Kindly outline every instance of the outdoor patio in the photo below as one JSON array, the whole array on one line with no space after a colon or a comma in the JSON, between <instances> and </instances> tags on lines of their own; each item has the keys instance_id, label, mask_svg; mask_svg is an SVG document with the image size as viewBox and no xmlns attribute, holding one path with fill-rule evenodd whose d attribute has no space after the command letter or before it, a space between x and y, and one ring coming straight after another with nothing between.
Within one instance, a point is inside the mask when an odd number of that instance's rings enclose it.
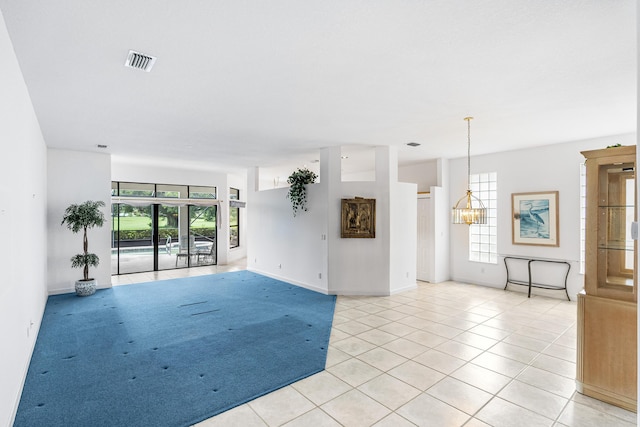
<instances>
[{"instance_id":1,"label":"outdoor patio","mask_svg":"<svg viewBox=\"0 0 640 427\"><path fill-rule=\"evenodd\" d=\"M216 263L216 257L215 250L212 250L214 244L211 242L195 242L195 244L188 252L184 250L180 251L177 242L168 247L160 246L158 256L158 270L166 270L215 265ZM123 274L153 271L153 246L121 247L119 257L119 273ZM112 275L118 275L118 249L112 249L111 262Z\"/></svg>"}]
</instances>

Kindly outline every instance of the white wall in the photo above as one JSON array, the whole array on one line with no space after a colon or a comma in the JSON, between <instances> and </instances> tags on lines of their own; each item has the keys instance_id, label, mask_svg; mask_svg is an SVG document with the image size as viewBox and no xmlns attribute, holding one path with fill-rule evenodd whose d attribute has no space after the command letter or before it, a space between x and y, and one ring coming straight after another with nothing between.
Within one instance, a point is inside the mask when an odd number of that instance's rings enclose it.
<instances>
[{"instance_id":1,"label":"white wall","mask_svg":"<svg viewBox=\"0 0 640 427\"><path fill-rule=\"evenodd\" d=\"M101 209L106 219L103 227L88 229L89 252L97 254L100 260L99 266L89 269L90 277L95 278L99 288L111 288L110 199L111 184L110 173L110 155L106 154L53 149L49 149L47 154L48 162L47 176L48 190L47 223L48 247L48 289L50 294L74 292L75 281L83 278L82 269L71 268L70 257L83 251L83 232L75 234L61 224L65 209L71 204L78 204L87 200L104 201L105 207Z\"/></svg>"},{"instance_id":2,"label":"white wall","mask_svg":"<svg viewBox=\"0 0 640 427\"><path fill-rule=\"evenodd\" d=\"M442 187L434 186L430 189L432 205L431 210L433 217L432 223L433 255L433 271L431 277L431 283L439 283L450 279L450 258L449 260L451 210L448 200L448 191Z\"/></svg>"},{"instance_id":3,"label":"white wall","mask_svg":"<svg viewBox=\"0 0 640 427\"><path fill-rule=\"evenodd\" d=\"M389 292L393 294L416 287L417 262L416 258L417 242L417 184L396 183L390 194L390 274L389 279L390 287Z\"/></svg>"},{"instance_id":4,"label":"white wall","mask_svg":"<svg viewBox=\"0 0 640 427\"><path fill-rule=\"evenodd\" d=\"M416 286L416 220L417 216L416 185L397 183L397 157L390 147L378 147L377 152L376 182L342 182L340 170L340 148L333 147L321 151L322 182L307 186L308 210L293 217L290 201L285 197L289 189L276 189L264 191L249 191L249 245L247 261L247 269L322 292L336 294L386 295ZM343 239L340 235L341 199L357 197L376 198L376 237L372 239ZM258 169L250 171L248 182L255 188L260 181Z\"/></svg>"},{"instance_id":5,"label":"white wall","mask_svg":"<svg viewBox=\"0 0 640 427\"><path fill-rule=\"evenodd\" d=\"M182 168L178 166L180 164L178 160L175 167L146 164L133 160L117 158L113 158L111 166L112 181L140 182L144 183L186 185L217 186L223 187L219 182L224 181L226 185L227 178L225 173L211 171L207 170L190 168ZM244 188L244 182L242 182L242 188Z\"/></svg>"},{"instance_id":6,"label":"white wall","mask_svg":"<svg viewBox=\"0 0 640 427\"><path fill-rule=\"evenodd\" d=\"M568 293L574 301L583 284L583 275L579 274L580 240L580 197L579 166L584 160L579 151L606 147L614 144L633 145L637 142L635 133L616 136L606 137L473 157L471 159L471 173L497 172L498 204L498 249L499 259L496 265L468 261L468 227L463 225L451 225L451 278L456 281L475 283L496 287L503 287L506 279L506 274L502 256L515 255L567 260L572 264L568 284ZM511 193L559 190L559 247L513 245L511 231ZM450 160L450 206L465 193L467 183L467 158ZM551 295L561 298L563 294L558 291L534 290L540 294ZM510 285L510 290L525 291L524 287Z\"/></svg>"},{"instance_id":7,"label":"white wall","mask_svg":"<svg viewBox=\"0 0 640 427\"><path fill-rule=\"evenodd\" d=\"M375 171L373 168L372 170L346 173L343 172L341 175L341 180L344 182L372 182L376 179L375 175Z\"/></svg>"},{"instance_id":8,"label":"white wall","mask_svg":"<svg viewBox=\"0 0 640 427\"><path fill-rule=\"evenodd\" d=\"M429 192L431 187L440 185L438 182L438 173L437 160L431 160L433 161L428 161L417 164L404 166L398 168L398 181L405 183L417 183L417 192Z\"/></svg>"},{"instance_id":9,"label":"white wall","mask_svg":"<svg viewBox=\"0 0 640 427\"><path fill-rule=\"evenodd\" d=\"M388 203L388 189L380 187L376 182L342 182L340 197L328 201L335 207L334 214L337 218L341 218L341 198L350 199L355 197L372 198L376 199L376 234L374 239L364 238L340 238L340 226L329 230L330 241L329 256L330 281L329 285L330 293L341 295L389 295L390 260L390 209ZM412 254L415 259L415 247Z\"/></svg>"},{"instance_id":10,"label":"white wall","mask_svg":"<svg viewBox=\"0 0 640 427\"><path fill-rule=\"evenodd\" d=\"M294 218L290 200L286 197L288 188L249 192L247 203L248 209L248 228L246 232L249 237L247 260L247 269L327 294L327 271L324 261L324 253L326 249L324 209L321 184L311 184L306 186L308 211L298 212Z\"/></svg>"},{"instance_id":11,"label":"white wall","mask_svg":"<svg viewBox=\"0 0 640 427\"><path fill-rule=\"evenodd\" d=\"M46 190L46 146L2 16L0 11L0 119L0 144L4 159L0 172L0 233L2 241L0 248L0 260L3 277L0 287L0 336L2 340L0 371L0 426L10 426L13 421L46 301L47 295L46 265L47 255L46 210L47 197Z\"/></svg>"},{"instance_id":12,"label":"white wall","mask_svg":"<svg viewBox=\"0 0 640 427\"><path fill-rule=\"evenodd\" d=\"M336 182L334 191L330 193L328 204L336 203L336 209L328 214L337 220L329 230L329 251L328 256L330 293L344 295L387 295L416 287L417 202L417 188L415 184L398 183L397 149L393 147L375 147L375 182L343 182ZM376 232L375 239L340 239L340 199L355 197L372 198L376 199ZM337 163L337 157L330 159Z\"/></svg>"}]
</instances>

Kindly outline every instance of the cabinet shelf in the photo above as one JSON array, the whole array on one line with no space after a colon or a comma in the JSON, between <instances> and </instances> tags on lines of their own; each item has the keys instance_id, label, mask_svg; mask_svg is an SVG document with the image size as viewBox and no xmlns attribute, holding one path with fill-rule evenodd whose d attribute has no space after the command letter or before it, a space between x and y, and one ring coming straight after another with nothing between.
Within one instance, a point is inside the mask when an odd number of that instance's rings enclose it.
<instances>
[{"instance_id":1,"label":"cabinet shelf","mask_svg":"<svg viewBox=\"0 0 640 427\"><path fill-rule=\"evenodd\" d=\"M608 242L605 244L598 245L598 249L604 251L608 250L621 251L634 251L634 243L632 242L619 242L621 243L613 242Z\"/></svg>"},{"instance_id":2,"label":"cabinet shelf","mask_svg":"<svg viewBox=\"0 0 640 427\"><path fill-rule=\"evenodd\" d=\"M633 278L629 278L617 276L611 276L606 278L606 282L605 286L610 286L615 287L627 292L631 292L633 289Z\"/></svg>"}]
</instances>

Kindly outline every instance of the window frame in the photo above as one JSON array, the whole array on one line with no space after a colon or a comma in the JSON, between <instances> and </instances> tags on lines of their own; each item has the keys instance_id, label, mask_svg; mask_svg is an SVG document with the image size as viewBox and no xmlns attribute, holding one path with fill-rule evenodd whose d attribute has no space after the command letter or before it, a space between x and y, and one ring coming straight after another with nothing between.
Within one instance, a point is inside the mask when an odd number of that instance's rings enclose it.
<instances>
[{"instance_id":1,"label":"window frame","mask_svg":"<svg viewBox=\"0 0 640 427\"><path fill-rule=\"evenodd\" d=\"M240 208L229 205L229 249L232 249L240 247L240 234L241 230L240 225ZM229 190L229 200L240 200L240 190L236 188L230 187ZM233 224L232 219L232 212L235 212L236 224ZM236 239L236 243L234 246L233 242L234 230L237 237Z\"/></svg>"}]
</instances>

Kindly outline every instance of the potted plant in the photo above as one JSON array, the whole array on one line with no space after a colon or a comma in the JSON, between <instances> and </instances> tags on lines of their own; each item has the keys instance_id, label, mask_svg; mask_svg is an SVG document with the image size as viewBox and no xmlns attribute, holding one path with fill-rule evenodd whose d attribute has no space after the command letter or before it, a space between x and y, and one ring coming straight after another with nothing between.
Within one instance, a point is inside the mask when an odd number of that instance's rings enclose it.
<instances>
[{"instance_id":1,"label":"potted plant","mask_svg":"<svg viewBox=\"0 0 640 427\"><path fill-rule=\"evenodd\" d=\"M288 177L287 181L290 185L290 187L286 197L292 201L293 213L295 217L298 210L302 210L307 211L306 202L306 189L304 185L314 183L317 177L315 173L305 168L303 169L299 168Z\"/></svg>"},{"instance_id":2,"label":"potted plant","mask_svg":"<svg viewBox=\"0 0 640 427\"><path fill-rule=\"evenodd\" d=\"M66 208L61 224L62 225L66 224L68 229L75 233L83 229L83 253L75 255L71 258L71 264L72 268L83 268L83 279L75 282L75 289L78 296L88 296L94 294L96 290L96 280L89 277L89 267L96 267L99 263L99 258L96 254L88 252L88 248L87 229L95 227L99 227L103 225L105 218L103 212L99 209L105 206L105 203L101 201L93 201L89 200L81 204L73 204Z\"/></svg>"}]
</instances>

